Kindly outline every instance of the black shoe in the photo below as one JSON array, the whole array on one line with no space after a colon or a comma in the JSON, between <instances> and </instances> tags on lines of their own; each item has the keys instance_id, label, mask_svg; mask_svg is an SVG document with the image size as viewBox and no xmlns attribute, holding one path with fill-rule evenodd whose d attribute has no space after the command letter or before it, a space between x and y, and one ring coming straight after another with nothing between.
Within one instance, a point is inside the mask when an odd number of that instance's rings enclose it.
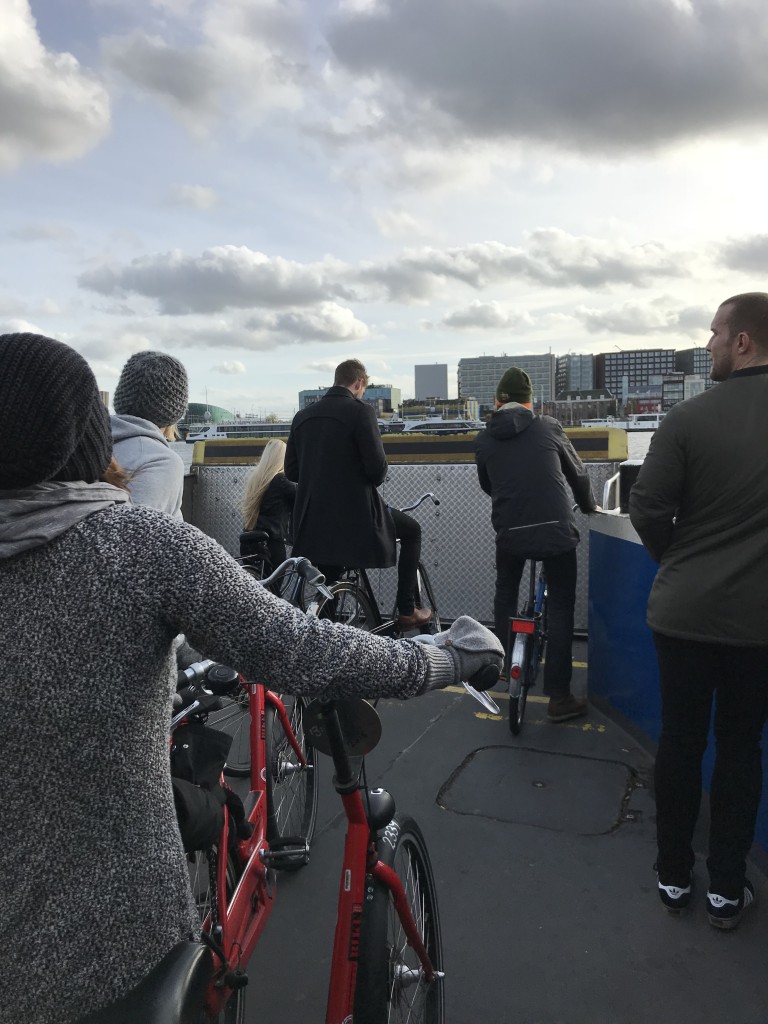
<instances>
[{"instance_id":1,"label":"black shoe","mask_svg":"<svg viewBox=\"0 0 768 1024\"><path fill-rule=\"evenodd\" d=\"M680 912L688 906L690 901L693 883L693 877L690 871L687 880L681 879L672 880L666 878L662 881L661 875L657 872L658 889L659 897L664 907L671 913L675 914Z\"/></svg>"},{"instance_id":2,"label":"black shoe","mask_svg":"<svg viewBox=\"0 0 768 1024\"><path fill-rule=\"evenodd\" d=\"M588 714L588 705L587 700L574 697L573 695L569 694L561 697L550 697L547 712L547 718L550 723L557 723L562 722Z\"/></svg>"},{"instance_id":3,"label":"black shoe","mask_svg":"<svg viewBox=\"0 0 768 1024\"><path fill-rule=\"evenodd\" d=\"M709 922L713 927L723 930L732 930L737 927L745 911L754 904L756 899L754 887L750 881L745 879L742 895L737 899L728 899L711 891L707 891L707 909Z\"/></svg>"}]
</instances>

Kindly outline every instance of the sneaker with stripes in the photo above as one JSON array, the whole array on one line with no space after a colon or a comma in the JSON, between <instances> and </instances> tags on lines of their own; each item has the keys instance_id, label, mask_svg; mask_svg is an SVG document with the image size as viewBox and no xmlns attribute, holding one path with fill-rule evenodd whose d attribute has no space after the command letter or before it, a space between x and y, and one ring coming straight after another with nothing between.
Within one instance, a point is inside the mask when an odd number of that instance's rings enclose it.
<instances>
[{"instance_id":1,"label":"sneaker with stripes","mask_svg":"<svg viewBox=\"0 0 768 1024\"><path fill-rule=\"evenodd\" d=\"M713 927L724 930L731 930L737 927L745 911L754 903L756 898L754 887L749 880L745 880L742 895L736 899L729 899L711 891L707 891L707 909L709 922Z\"/></svg>"}]
</instances>

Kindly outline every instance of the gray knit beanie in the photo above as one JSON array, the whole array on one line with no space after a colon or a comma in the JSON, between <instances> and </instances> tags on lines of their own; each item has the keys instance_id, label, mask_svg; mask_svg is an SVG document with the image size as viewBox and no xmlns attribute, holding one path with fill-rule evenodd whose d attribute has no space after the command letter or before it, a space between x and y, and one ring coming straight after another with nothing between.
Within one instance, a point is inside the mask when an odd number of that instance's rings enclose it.
<instances>
[{"instance_id":1,"label":"gray knit beanie","mask_svg":"<svg viewBox=\"0 0 768 1024\"><path fill-rule=\"evenodd\" d=\"M86 361L72 348L58 341L32 333L0 334L0 490L23 488L51 480L95 482L101 478L112 459L112 438L108 411L101 398L95 378Z\"/></svg>"},{"instance_id":2,"label":"gray knit beanie","mask_svg":"<svg viewBox=\"0 0 768 1024\"><path fill-rule=\"evenodd\" d=\"M188 384L187 373L182 363L168 354L152 351L142 351L131 356L124 366L114 396L114 410L119 415L132 415L149 421L162 428L175 424L182 419L188 405Z\"/></svg>"},{"instance_id":3,"label":"gray knit beanie","mask_svg":"<svg viewBox=\"0 0 768 1024\"><path fill-rule=\"evenodd\" d=\"M532 396L532 385L529 375L519 367L511 367L503 375L496 390L496 400L503 404L510 402L515 402L523 404L531 402Z\"/></svg>"}]
</instances>

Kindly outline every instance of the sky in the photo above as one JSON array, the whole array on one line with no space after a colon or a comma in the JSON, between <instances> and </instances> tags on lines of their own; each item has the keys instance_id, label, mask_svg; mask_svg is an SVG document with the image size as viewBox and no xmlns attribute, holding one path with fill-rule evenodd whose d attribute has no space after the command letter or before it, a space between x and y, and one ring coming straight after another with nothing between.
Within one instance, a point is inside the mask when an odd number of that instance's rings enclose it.
<instances>
[{"instance_id":1,"label":"sky","mask_svg":"<svg viewBox=\"0 0 768 1024\"><path fill-rule=\"evenodd\" d=\"M586 353L624 349L707 345L711 319L721 300L741 291L768 290L768 71L768 18L756 0L399 0L0 0L0 332L36 331L68 342L88 360L102 389L113 393L123 363L144 348L171 352L188 367L191 399L246 414L292 416L302 389L328 386L336 363L354 357L363 360L372 380L413 396L415 364L448 363L449 394L455 397L457 360L468 356Z\"/></svg>"}]
</instances>

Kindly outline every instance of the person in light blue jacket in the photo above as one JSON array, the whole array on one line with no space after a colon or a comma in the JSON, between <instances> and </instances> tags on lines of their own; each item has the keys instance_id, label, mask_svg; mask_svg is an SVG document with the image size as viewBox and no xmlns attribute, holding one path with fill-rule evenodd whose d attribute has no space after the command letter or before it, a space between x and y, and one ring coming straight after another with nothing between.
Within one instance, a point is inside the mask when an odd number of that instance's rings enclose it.
<instances>
[{"instance_id":1,"label":"person in light blue jacket","mask_svg":"<svg viewBox=\"0 0 768 1024\"><path fill-rule=\"evenodd\" d=\"M183 364L170 355L155 351L142 351L130 357L123 368L114 396L115 414L111 419L115 458L130 475L129 488L132 502L137 505L146 505L180 518L183 492L184 468L182 459L168 445L177 436L175 426L185 413L188 401L188 378Z\"/></svg>"}]
</instances>

